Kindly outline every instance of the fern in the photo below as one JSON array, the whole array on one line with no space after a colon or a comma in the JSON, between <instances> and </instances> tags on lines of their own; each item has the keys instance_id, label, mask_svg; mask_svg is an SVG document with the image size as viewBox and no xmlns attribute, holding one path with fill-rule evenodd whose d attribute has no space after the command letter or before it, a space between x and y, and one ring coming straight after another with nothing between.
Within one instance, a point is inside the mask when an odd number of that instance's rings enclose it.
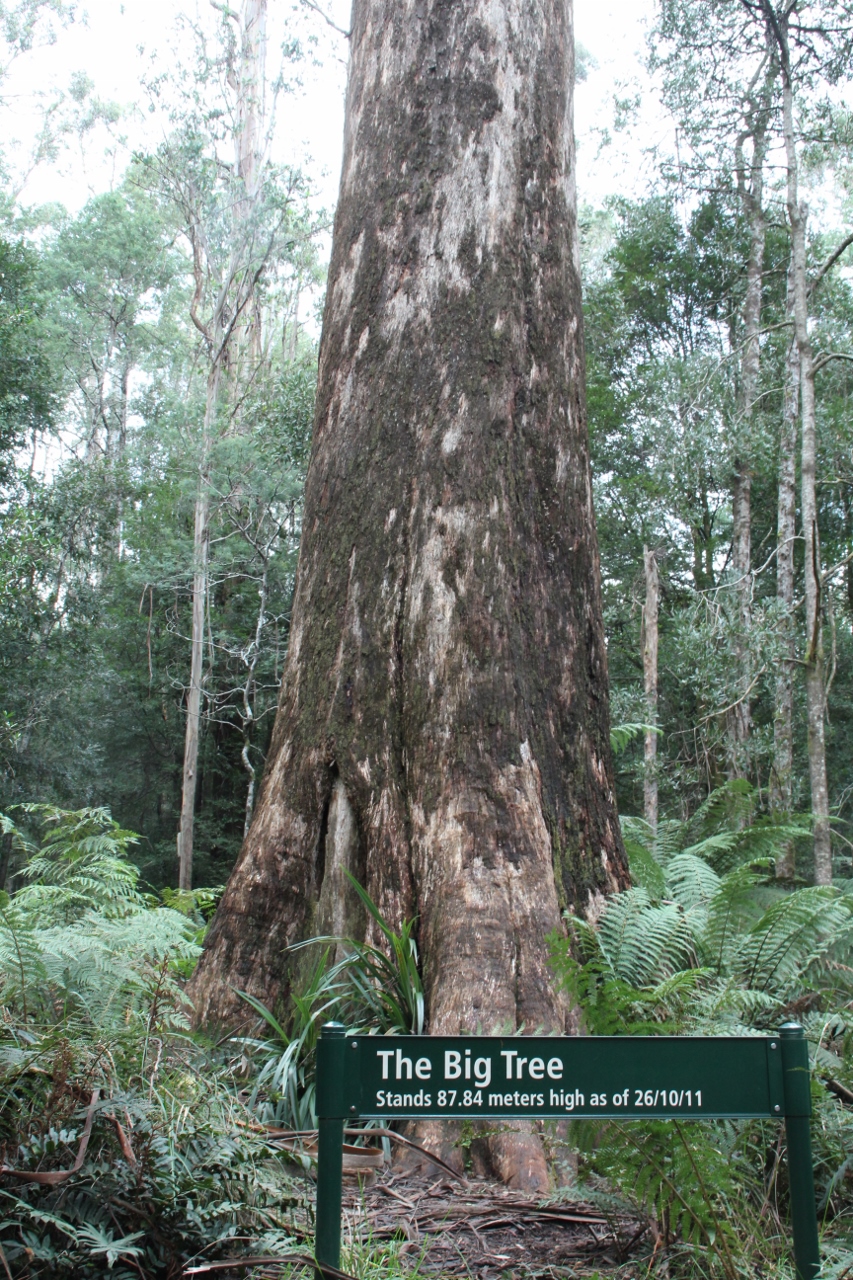
<instances>
[{"instance_id":1,"label":"fern","mask_svg":"<svg viewBox=\"0 0 853 1280\"><path fill-rule=\"evenodd\" d=\"M138 871L125 856L136 838L116 825L104 810L89 809L70 814L42 805L17 812L42 828L42 842L6 817L0 823L26 861L15 894L0 894L0 1139L5 1161L22 1170L72 1168L87 1115L90 1122L89 1144L81 1171L55 1189L15 1184L1 1188L0 1259L12 1274L55 1276L59 1280L101 1275L178 1275L193 1254L232 1253L248 1235L286 1240L293 1236L290 1208L301 1196L240 1098L234 1072L189 1033L182 979L199 952L199 932L216 891L159 898L141 892ZM101 1093L93 1113L88 1105L93 1086Z\"/></svg>"},{"instance_id":2,"label":"fern","mask_svg":"<svg viewBox=\"0 0 853 1280\"><path fill-rule=\"evenodd\" d=\"M630 890L611 899L599 921L598 934L602 951L615 974L635 986L642 986L669 976L677 970L689 967L695 956L694 941L684 912L673 902L654 903L645 889Z\"/></svg>"},{"instance_id":3,"label":"fern","mask_svg":"<svg viewBox=\"0 0 853 1280\"><path fill-rule=\"evenodd\" d=\"M595 925L569 916L569 941L554 938L552 966L593 1034L661 1032L744 1035L775 1028L794 1013L805 1023L815 1068L835 1092L816 1090L815 1157L820 1200L825 1213L849 1210L853 1139L853 1111L837 1099L853 1097L853 962L853 893L848 886L821 888L781 886L774 877L774 857L785 844L806 837L806 824L797 818L780 825L754 815L755 799L748 785L739 781L716 791L688 822L662 821L655 833L639 818L622 822L635 888L608 900ZM761 1122L703 1125L585 1123L574 1126L584 1152L582 1175L610 1179L656 1217L664 1239L695 1249L707 1250L726 1277L764 1270L787 1245L772 1206L784 1203L787 1190L776 1130ZM746 1262L744 1238L751 1240Z\"/></svg>"},{"instance_id":4,"label":"fern","mask_svg":"<svg viewBox=\"0 0 853 1280\"><path fill-rule=\"evenodd\" d=\"M612 726L610 730L610 746L614 755L619 754L626 749L628 745L638 737L648 732L653 733L659 733L658 729L654 726L641 723L630 722Z\"/></svg>"}]
</instances>

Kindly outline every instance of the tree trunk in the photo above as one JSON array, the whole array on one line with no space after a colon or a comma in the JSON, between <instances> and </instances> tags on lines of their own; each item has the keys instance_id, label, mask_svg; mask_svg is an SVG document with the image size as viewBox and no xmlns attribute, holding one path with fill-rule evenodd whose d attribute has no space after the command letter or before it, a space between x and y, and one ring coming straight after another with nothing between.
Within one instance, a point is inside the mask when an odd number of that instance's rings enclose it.
<instances>
[{"instance_id":1,"label":"tree trunk","mask_svg":"<svg viewBox=\"0 0 853 1280\"><path fill-rule=\"evenodd\" d=\"M243 0L241 19L241 44L237 106L238 112L235 146L236 169L241 188L235 207L235 244L241 245L252 236L252 218L258 202L262 178L265 145L266 45L267 0ZM235 335L238 363L248 361L250 371L261 358L262 343L261 309L257 291L253 290Z\"/></svg>"},{"instance_id":2,"label":"tree trunk","mask_svg":"<svg viewBox=\"0 0 853 1280\"><path fill-rule=\"evenodd\" d=\"M210 448L217 420L223 375L228 377L232 398L238 402L237 388L248 385L262 349L261 318L251 271L246 269L245 256L255 234L254 223L262 176L264 115L267 0L244 0L240 20L240 55L238 67L231 69L232 85L237 93L237 119L234 139L236 175L239 183L233 206L232 248L225 280L219 290L209 328L195 320L205 338L210 362L194 523L194 566L192 612L191 667L184 755L181 818L178 840L179 888L192 888L195 800L202 703L204 628L208 597ZM244 741L243 760L251 778L246 813L250 813L254 795L254 772L248 756L248 742ZM194 241L196 274L196 301L201 293L198 274L202 248ZM228 322L229 305L243 310L234 324ZM230 296L235 280L238 285L238 299Z\"/></svg>"},{"instance_id":3,"label":"tree trunk","mask_svg":"<svg viewBox=\"0 0 853 1280\"><path fill-rule=\"evenodd\" d=\"M752 724L749 690L751 681L751 667L749 645L752 597L751 552L751 466L741 457L735 463L732 498L733 531L732 538L732 558L737 606L737 616L735 626L735 661L737 669L737 699L728 712L729 750L729 773L732 778L746 778L749 772L748 750Z\"/></svg>"},{"instance_id":4,"label":"tree trunk","mask_svg":"<svg viewBox=\"0 0 853 1280\"><path fill-rule=\"evenodd\" d=\"M13 845L13 836L11 832L0 835L0 892L5 891L6 887Z\"/></svg>"},{"instance_id":5,"label":"tree trunk","mask_svg":"<svg viewBox=\"0 0 853 1280\"><path fill-rule=\"evenodd\" d=\"M781 819L790 814L793 803L793 679L796 656L794 621L794 554L796 527L796 453L800 373L799 354L796 338L792 337L788 351L779 457L777 524L777 587L778 621L784 655L777 670L774 712L774 758L770 781L770 810ZM793 845L788 844L776 861L776 875L782 879L792 879L795 873ZM793 318L793 279L789 270L787 315Z\"/></svg>"},{"instance_id":6,"label":"tree trunk","mask_svg":"<svg viewBox=\"0 0 853 1280\"><path fill-rule=\"evenodd\" d=\"M816 884L831 884L832 875L828 792L826 768L824 660L821 620L821 571L816 499L816 424L813 355L808 330L808 289L806 247L807 210L798 199L798 166L793 118L793 95L786 32L781 31L783 75L783 125L787 167L787 204L792 244L792 270L795 332L800 364L801 430L801 509L803 522L806 644L804 659L808 724L808 741L814 844L814 875Z\"/></svg>"},{"instance_id":7,"label":"tree trunk","mask_svg":"<svg viewBox=\"0 0 853 1280\"><path fill-rule=\"evenodd\" d=\"M644 748L644 816L653 832L657 831L658 811L658 786L656 756L657 752L657 733L650 728L657 725L658 689L658 624L660 587L658 566L655 551L643 548L646 595L643 616L643 660L646 712L649 728L645 733Z\"/></svg>"},{"instance_id":8,"label":"tree trunk","mask_svg":"<svg viewBox=\"0 0 853 1280\"><path fill-rule=\"evenodd\" d=\"M354 0L344 159L322 336L316 415L289 647L276 725L252 826L212 926L192 986L198 1017L210 1021L241 1017L235 986L274 1004L286 985L284 948L330 919L330 885L345 867L353 870L391 923L417 914L430 1029L436 1034L508 1026L563 1030L570 1013L548 970L548 939L566 906L595 915L605 894L629 885L613 797L606 667L585 416L571 101L572 32L569 0L475 0L463 6L440 0Z\"/></svg>"},{"instance_id":9,"label":"tree trunk","mask_svg":"<svg viewBox=\"0 0 853 1280\"><path fill-rule=\"evenodd\" d=\"M749 742L752 726L749 692L752 680L749 642L752 619L751 527L752 421L760 378L760 337L765 236L765 220L763 206L763 168L766 150L767 109L762 103L758 109L758 116L737 146L738 189L749 220L750 246L747 267L747 281L742 316L742 350L738 397L733 489L733 528L732 557L737 605L735 657L738 669L738 699L730 712L731 772L733 777L747 777L749 772ZM747 181L743 144L751 135L753 146Z\"/></svg>"},{"instance_id":10,"label":"tree trunk","mask_svg":"<svg viewBox=\"0 0 853 1280\"><path fill-rule=\"evenodd\" d=\"M187 719L185 735L180 826L177 842L179 889L191 890L192 886L195 805L202 705L204 632L207 599L210 534L209 521L209 460L211 435L215 422L221 366L217 363L209 375L202 436L199 475L194 514L191 664L190 682L187 700Z\"/></svg>"}]
</instances>

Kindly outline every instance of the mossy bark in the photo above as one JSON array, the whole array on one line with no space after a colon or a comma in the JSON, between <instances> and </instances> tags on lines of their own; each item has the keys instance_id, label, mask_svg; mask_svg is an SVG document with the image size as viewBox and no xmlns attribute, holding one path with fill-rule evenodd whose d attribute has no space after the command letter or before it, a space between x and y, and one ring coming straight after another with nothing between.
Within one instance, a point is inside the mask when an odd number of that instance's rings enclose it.
<instances>
[{"instance_id":1,"label":"mossy bark","mask_svg":"<svg viewBox=\"0 0 853 1280\"><path fill-rule=\"evenodd\" d=\"M508 1024L564 1030L569 1014L548 972L546 939L568 904L587 914L628 880L613 799L606 664L585 415L580 289L577 264L571 89L572 36L570 0L354 0L343 173L322 335L316 419L288 656L274 736L254 820L214 922L192 988L200 1019L221 1022L241 1013L235 986L274 1004L287 980L284 949L322 923L347 924L348 910L328 885L352 867L390 922L418 915L430 1029L444 1034Z\"/></svg>"}]
</instances>

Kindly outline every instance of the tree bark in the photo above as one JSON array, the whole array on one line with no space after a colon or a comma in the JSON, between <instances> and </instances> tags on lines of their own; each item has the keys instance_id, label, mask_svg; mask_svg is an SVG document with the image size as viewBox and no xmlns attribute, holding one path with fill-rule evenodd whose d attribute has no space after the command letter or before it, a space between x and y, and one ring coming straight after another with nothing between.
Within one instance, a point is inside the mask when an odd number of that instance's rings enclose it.
<instances>
[{"instance_id":1,"label":"tree bark","mask_svg":"<svg viewBox=\"0 0 853 1280\"><path fill-rule=\"evenodd\" d=\"M794 624L794 553L796 529L796 455L800 375L799 354L796 338L792 337L788 351L779 453L777 520L777 587L778 621L784 655L777 671L774 707L774 758L770 781L770 810L781 819L790 814L793 806L793 683L796 648ZM782 879L792 879L795 873L793 845L787 845L776 860L776 875ZM787 314L793 320L793 279L789 269Z\"/></svg>"},{"instance_id":2,"label":"tree bark","mask_svg":"<svg viewBox=\"0 0 853 1280\"><path fill-rule=\"evenodd\" d=\"M191 617L191 663L190 682L187 698L187 718L185 734L180 825L177 842L179 888L186 891L192 888L195 806L204 674L204 629L208 587L208 569L210 538L210 477L209 473L211 434L215 423L221 367L218 361L209 374L202 437L194 515L192 608Z\"/></svg>"},{"instance_id":3,"label":"tree bark","mask_svg":"<svg viewBox=\"0 0 853 1280\"><path fill-rule=\"evenodd\" d=\"M830 884L832 879L831 847L826 763L824 658L821 619L821 579L816 497L816 428L813 355L808 329L808 288L806 246L807 209L800 203L798 189L798 164L793 116L793 89L786 29L777 25L783 81L783 127L787 167L787 206L792 246L792 271L795 331L800 367L801 435L801 510L803 523L806 641L804 660L808 725L808 742L814 846L814 876L816 885Z\"/></svg>"},{"instance_id":4,"label":"tree bark","mask_svg":"<svg viewBox=\"0 0 853 1280\"><path fill-rule=\"evenodd\" d=\"M314 930L330 880L350 868L392 924L417 914L430 1029L438 1034L506 1026L563 1030L570 1015L547 964L548 942L565 906L595 915L605 894L629 885L613 796L606 667L587 439L576 229L571 94L572 34L570 0L474 0L463 6L440 0L354 0L344 159L321 346L317 405L289 648L276 724L254 819L207 940L191 989L201 1021L240 1018L235 986L273 1004L287 987L284 948Z\"/></svg>"},{"instance_id":5,"label":"tree bark","mask_svg":"<svg viewBox=\"0 0 853 1280\"><path fill-rule=\"evenodd\" d=\"M739 194L748 218L750 239L746 286L742 315L742 350L737 402L736 450L733 471L733 526L732 557L737 603L737 614L735 651L740 696L729 713L732 777L747 777L749 772L749 745L752 723L749 695L752 679L749 642L752 619L751 525L752 421L760 378L760 336L764 256L766 231L763 204L763 168L765 159L768 108L766 85L763 100L748 107L750 118L736 149ZM753 147L750 161L746 162L743 147L751 137Z\"/></svg>"},{"instance_id":6,"label":"tree bark","mask_svg":"<svg viewBox=\"0 0 853 1280\"><path fill-rule=\"evenodd\" d=\"M286 990L285 946L330 920L348 932L359 928L336 889L344 867L360 878L389 921L417 914L431 1031L439 1033L506 1025L566 1029L571 1015L547 968L547 936L560 926L561 905L595 914L605 893L629 885L613 800L604 648L583 394L583 359L576 254L570 82L571 30L567 0L466 7L357 0L354 11L345 155L321 350L317 411L289 648L276 727L255 816L192 985L199 1018L220 1021L245 1016L232 988L247 990L271 1004ZM492 1142L495 1167L507 1178L541 1188L545 1174L540 1148L530 1135L503 1136Z\"/></svg>"},{"instance_id":7,"label":"tree bark","mask_svg":"<svg viewBox=\"0 0 853 1280\"><path fill-rule=\"evenodd\" d=\"M660 587L658 566L655 552L644 546L643 552L646 595L643 613L643 635L642 639L644 682L647 721L650 727L646 730L644 742L644 817L654 833L657 829L658 816L657 733L651 730L657 723L658 693L658 624Z\"/></svg>"}]
</instances>

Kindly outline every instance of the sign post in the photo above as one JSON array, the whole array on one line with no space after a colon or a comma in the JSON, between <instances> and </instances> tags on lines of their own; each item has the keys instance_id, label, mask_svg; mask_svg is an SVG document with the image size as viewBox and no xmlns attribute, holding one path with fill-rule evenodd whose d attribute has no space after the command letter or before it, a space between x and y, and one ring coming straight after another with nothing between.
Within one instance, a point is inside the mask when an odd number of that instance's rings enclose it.
<instances>
[{"instance_id":1,"label":"sign post","mask_svg":"<svg viewBox=\"0 0 853 1280\"><path fill-rule=\"evenodd\" d=\"M787 1023L780 1028L785 1098L784 1104L795 1264L798 1280L812 1280L820 1266L819 1244L815 1200L810 1128L811 1104L809 1058L803 1028L797 1023Z\"/></svg>"},{"instance_id":2,"label":"sign post","mask_svg":"<svg viewBox=\"0 0 853 1280\"><path fill-rule=\"evenodd\" d=\"M315 1256L317 1263L339 1269L340 1263L343 1146L345 1117L342 1084L346 1066L345 1055L347 1042L343 1024L331 1022L322 1026L317 1058L316 1102L318 1121L317 1188L315 1232ZM316 1280L323 1280L323 1273L319 1265L315 1273Z\"/></svg>"},{"instance_id":3,"label":"sign post","mask_svg":"<svg viewBox=\"0 0 853 1280\"><path fill-rule=\"evenodd\" d=\"M779 1035L760 1037L511 1037L347 1036L340 1023L324 1025L317 1047L317 1110L319 1129L316 1235L317 1280L324 1266L339 1269L343 1128L358 1118L401 1119L617 1118L622 1119L785 1118L786 1124L794 1249L798 1280L813 1280L820 1266L810 1138L810 1082L807 1046L801 1026L786 1023Z\"/></svg>"}]
</instances>

